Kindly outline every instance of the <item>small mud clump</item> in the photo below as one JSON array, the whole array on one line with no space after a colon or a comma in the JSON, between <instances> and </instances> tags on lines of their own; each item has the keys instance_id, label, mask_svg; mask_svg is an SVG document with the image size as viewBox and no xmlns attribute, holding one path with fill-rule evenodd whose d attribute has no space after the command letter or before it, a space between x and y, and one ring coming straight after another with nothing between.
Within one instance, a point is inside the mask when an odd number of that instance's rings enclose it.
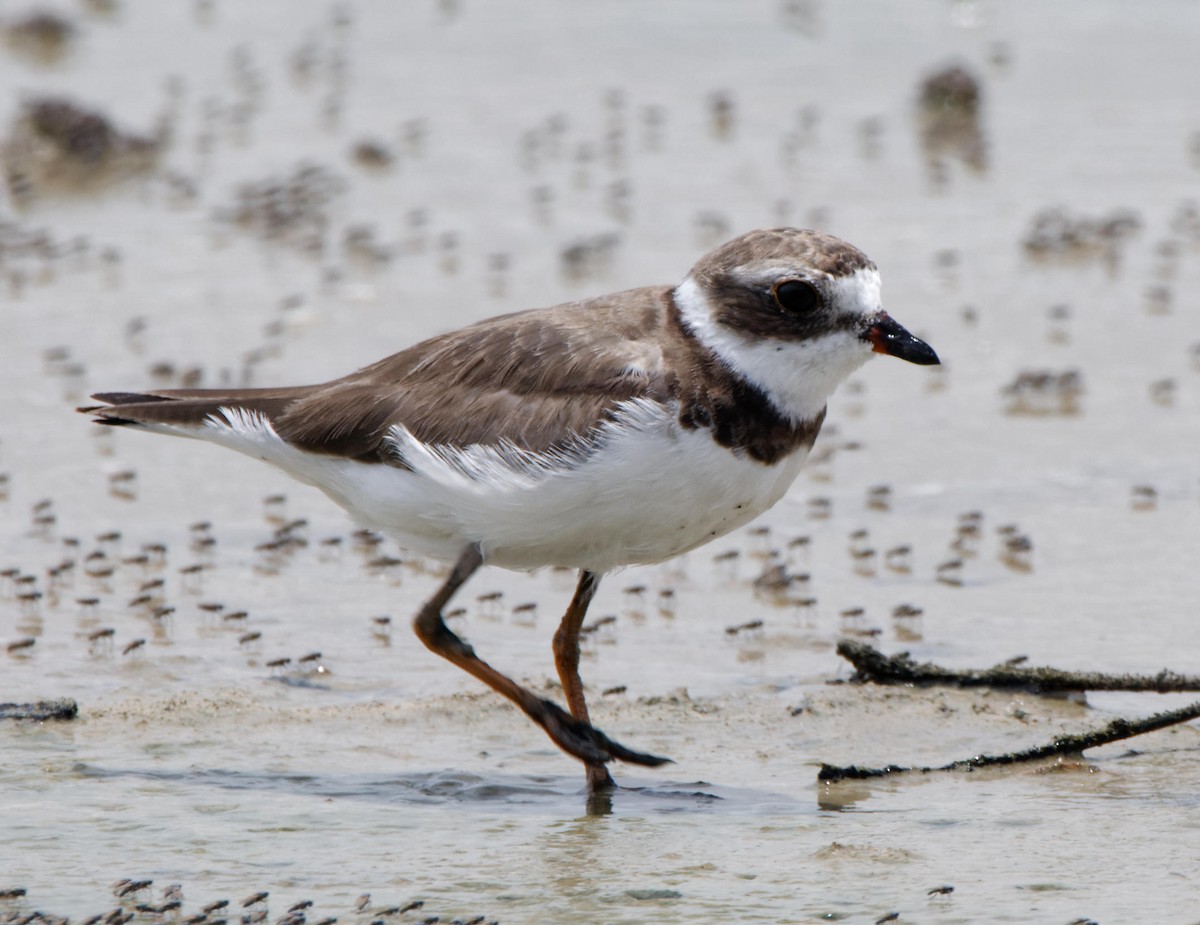
<instances>
[{"instance_id":1,"label":"small mud clump","mask_svg":"<svg viewBox=\"0 0 1200 925\"><path fill-rule=\"evenodd\" d=\"M63 97L47 96L25 101L0 149L5 181L15 202L24 205L39 194L54 192L70 194L92 191L115 181L150 171L155 167L165 145L164 133L154 136L141 136L123 132L104 114Z\"/></svg>"},{"instance_id":2,"label":"small mud clump","mask_svg":"<svg viewBox=\"0 0 1200 925\"><path fill-rule=\"evenodd\" d=\"M1131 209L1121 208L1099 216L1075 215L1060 207L1046 207L1033 216L1030 229L1021 243L1026 255L1038 261L1081 262L1098 261L1114 267L1120 260L1122 248L1141 228L1143 223L1137 212Z\"/></svg>"},{"instance_id":3,"label":"small mud clump","mask_svg":"<svg viewBox=\"0 0 1200 925\"><path fill-rule=\"evenodd\" d=\"M11 53L35 64L49 66L58 63L68 52L77 34L77 29L70 20L55 12L47 10L35 10L23 15L0 21L0 38Z\"/></svg>"},{"instance_id":4,"label":"small mud clump","mask_svg":"<svg viewBox=\"0 0 1200 925\"><path fill-rule=\"evenodd\" d=\"M1051 415L1072 416L1080 413L1084 387L1082 373L1077 368L1060 371L1038 369L1020 371L1015 379L1000 391L1006 403L1005 413L1009 415L1022 415L1045 416Z\"/></svg>"},{"instance_id":5,"label":"small mud clump","mask_svg":"<svg viewBox=\"0 0 1200 925\"><path fill-rule=\"evenodd\" d=\"M325 251L335 204L345 195L346 182L323 166L302 163L290 175L247 183L237 189L233 205L219 212L216 218L262 239L285 244L315 255Z\"/></svg>"},{"instance_id":6,"label":"small mud clump","mask_svg":"<svg viewBox=\"0 0 1200 925\"><path fill-rule=\"evenodd\" d=\"M974 172L983 172L987 166L987 147L981 123L983 93L981 80L961 65L951 65L931 73L922 80L919 90L919 128L921 141L926 160L936 177L943 176L949 159L959 160Z\"/></svg>"}]
</instances>

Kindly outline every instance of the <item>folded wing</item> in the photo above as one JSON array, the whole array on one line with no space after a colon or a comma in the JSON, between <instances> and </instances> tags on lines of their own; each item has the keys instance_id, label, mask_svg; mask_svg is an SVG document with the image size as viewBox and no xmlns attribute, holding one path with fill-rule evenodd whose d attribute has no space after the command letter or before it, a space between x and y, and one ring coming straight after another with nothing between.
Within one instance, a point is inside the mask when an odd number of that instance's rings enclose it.
<instances>
[{"instance_id":1,"label":"folded wing","mask_svg":"<svg viewBox=\"0 0 1200 925\"><path fill-rule=\"evenodd\" d=\"M211 424L232 424L229 411L260 416L286 442L302 450L372 462L392 462L386 438L393 427L401 426L422 443L444 446L510 446L533 452L545 452L586 437L611 416L620 404L638 398L665 400L673 389L665 373L659 334L668 312L669 291L658 288L495 318L424 342L343 378L319 385L284 388L213 390L162 390L98 393L92 397L104 404L80 409L104 424L130 426L200 438Z\"/></svg>"}]
</instances>

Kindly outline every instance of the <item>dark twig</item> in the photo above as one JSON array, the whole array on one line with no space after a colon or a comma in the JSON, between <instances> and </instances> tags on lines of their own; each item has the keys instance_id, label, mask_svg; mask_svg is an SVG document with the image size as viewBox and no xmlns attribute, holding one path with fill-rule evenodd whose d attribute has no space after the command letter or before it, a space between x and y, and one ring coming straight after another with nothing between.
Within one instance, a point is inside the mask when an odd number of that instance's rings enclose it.
<instances>
[{"instance_id":1,"label":"dark twig","mask_svg":"<svg viewBox=\"0 0 1200 925\"><path fill-rule=\"evenodd\" d=\"M51 720L74 720L78 714L78 708L76 702L71 699L59 699L59 700L20 704L16 703L0 703L0 719L26 719L38 721Z\"/></svg>"},{"instance_id":2,"label":"dark twig","mask_svg":"<svg viewBox=\"0 0 1200 925\"><path fill-rule=\"evenodd\" d=\"M1074 672L1042 667L1020 667L1010 664L1001 664L988 669L952 670L929 663L915 663L906 652L888 657L873 647L855 640L841 639L837 646L837 653L852 663L856 672L853 680L880 684L947 685L963 687L986 686L1000 688L1014 688L1039 693L1071 691L1129 691L1162 693L1200 691L1200 677L1183 675L1164 670L1155 675L1115 675L1096 672Z\"/></svg>"},{"instance_id":3,"label":"dark twig","mask_svg":"<svg viewBox=\"0 0 1200 925\"><path fill-rule=\"evenodd\" d=\"M937 767L921 767L913 768L891 765L880 768L842 767L822 764L818 777L819 781L830 782L851 779L867 779L908 772L927 773L939 771L973 770L977 768L1006 765L1041 760L1055 756L1079 756L1085 750L1200 718L1200 701L1178 710L1160 712L1140 720L1115 719L1100 729L1085 733L1057 736L1049 744L995 756L981 755Z\"/></svg>"}]
</instances>

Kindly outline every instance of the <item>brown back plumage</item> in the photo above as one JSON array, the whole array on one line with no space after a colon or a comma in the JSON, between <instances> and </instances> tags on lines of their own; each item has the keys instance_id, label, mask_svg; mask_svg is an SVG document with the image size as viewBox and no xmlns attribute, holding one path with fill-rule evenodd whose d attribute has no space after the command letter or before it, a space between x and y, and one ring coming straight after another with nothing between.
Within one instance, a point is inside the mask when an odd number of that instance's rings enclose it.
<instances>
[{"instance_id":1,"label":"brown back plumage","mask_svg":"<svg viewBox=\"0 0 1200 925\"><path fill-rule=\"evenodd\" d=\"M784 418L760 390L726 367L685 328L668 286L632 290L554 307L500 316L427 340L340 379L323 384L289 388L229 390L158 390L142 393L99 393L93 397L106 405L84 409L106 424L199 426L232 407L262 414L286 442L310 452L403 465L385 439L392 426L402 426L423 443L454 447L473 445L510 446L534 452L577 447L613 416L620 404L636 398L676 403L681 426L711 430L714 441L768 464L814 441L824 415L801 423Z\"/></svg>"},{"instance_id":2,"label":"brown back plumage","mask_svg":"<svg viewBox=\"0 0 1200 925\"><path fill-rule=\"evenodd\" d=\"M82 409L106 424L199 426L228 406L264 414L281 438L305 450L371 461L385 458L384 437L393 425L403 425L421 442L452 446L509 444L538 452L592 432L622 402L639 396L665 400L672 391L665 374L660 337L670 306L669 289L660 287L494 318L423 342L340 379L325 384L287 388L227 390L158 390L141 393L109 392L92 396L106 405Z\"/></svg>"}]
</instances>

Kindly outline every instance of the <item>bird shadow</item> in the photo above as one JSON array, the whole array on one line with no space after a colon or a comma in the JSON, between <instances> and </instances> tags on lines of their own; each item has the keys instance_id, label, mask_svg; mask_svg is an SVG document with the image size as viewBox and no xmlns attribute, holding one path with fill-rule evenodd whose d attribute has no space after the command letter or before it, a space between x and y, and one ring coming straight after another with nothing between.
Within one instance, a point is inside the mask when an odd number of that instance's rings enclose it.
<instances>
[{"instance_id":1,"label":"bird shadow","mask_svg":"<svg viewBox=\"0 0 1200 925\"><path fill-rule=\"evenodd\" d=\"M237 770L221 768L114 768L91 763L77 763L72 770L77 777L94 780L140 780L167 785L206 788L235 792L272 792L326 799L351 800L375 803L457 807L469 811L473 808L578 813L581 807L587 815L694 813L723 814L800 814L806 811L803 803L783 794L745 788L737 788L704 782L631 782L605 793L589 794L577 777L480 773L446 769L397 774L315 773Z\"/></svg>"}]
</instances>

